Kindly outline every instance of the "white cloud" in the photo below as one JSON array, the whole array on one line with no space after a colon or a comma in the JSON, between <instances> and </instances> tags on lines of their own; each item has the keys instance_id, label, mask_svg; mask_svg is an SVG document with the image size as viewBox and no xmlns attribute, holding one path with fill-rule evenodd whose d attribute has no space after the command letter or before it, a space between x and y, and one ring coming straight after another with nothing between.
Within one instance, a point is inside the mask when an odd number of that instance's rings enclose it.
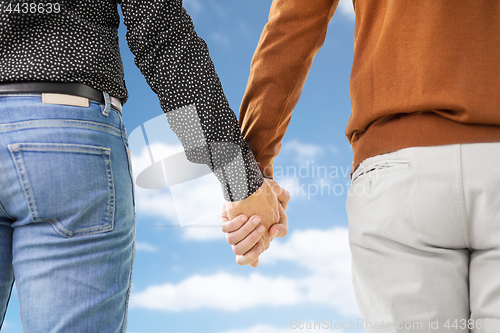
<instances>
[{"instance_id":1,"label":"white cloud","mask_svg":"<svg viewBox=\"0 0 500 333\"><path fill-rule=\"evenodd\" d=\"M157 252L158 250L158 248L146 242L136 242L135 245L136 251L153 252Z\"/></svg>"},{"instance_id":2,"label":"white cloud","mask_svg":"<svg viewBox=\"0 0 500 333\"><path fill-rule=\"evenodd\" d=\"M136 193L136 210L139 217L158 217L169 221L168 224L177 223L177 216L171 195L165 190L156 190L144 189L136 186L135 195Z\"/></svg>"},{"instance_id":3,"label":"white cloud","mask_svg":"<svg viewBox=\"0 0 500 333\"><path fill-rule=\"evenodd\" d=\"M340 0L339 5L337 11L338 11L342 14L350 18L354 19L355 17L354 9L352 0Z\"/></svg>"},{"instance_id":4,"label":"white cloud","mask_svg":"<svg viewBox=\"0 0 500 333\"><path fill-rule=\"evenodd\" d=\"M186 225L191 224L192 228L184 228L183 238L187 240L205 240L220 239L225 236L220 229L218 216L220 207L224 201L220 184L213 173L204 176L185 183L178 184L167 189L146 189L136 185L136 207L139 217L157 217L167 220L169 224ZM153 161L156 162L183 151L181 145L170 145L159 142L150 143L149 149L143 145L141 150L132 154L132 167L135 182L138 175L152 165L150 151L153 156Z\"/></svg>"},{"instance_id":5,"label":"white cloud","mask_svg":"<svg viewBox=\"0 0 500 333\"><path fill-rule=\"evenodd\" d=\"M295 160L301 164L305 164L309 161L313 160L320 155L324 154L324 149L320 146L312 144L303 143L296 139L286 142L283 146L283 150L286 151L295 153Z\"/></svg>"},{"instance_id":6,"label":"white cloud","mask_svg":"<svg viewBox=\"0 0 500 333\"><path fill-rule=\"evenodd\" d=\"M163 159L183 151L182 145L178 144L168 144L161 142L151 142L148 149L144 146L141 147L140 151L132 150L132 156L131 160L132 164L132 169L135 179L143 171L148 167L152 165L153 162L157 162ZM153 159L151 159L151 154Z\"/></svg>"},{"instance_id":7,"label":"white cloud","mask_svg":"<svg viewBox=\"0 0 500 333\"><path fill-rule=\"evenodd\" d=\"M218 225L218 217L221 205L224 201L220 184L217 178L214 174L210 173L202 177L180 184L170 187L170 191L172 196L179 221L181 226L194 225Z\"/></svg>"},{"instance_id":8,"label":"white cloud","mask_svg":"<svg viewBox=\"0 0 500 333\"><path fill-rule=\"evenodd\" d=\"M225 235L222 231L219 225L207 224L199 223L199 224L188 226L183 228L183 237L185 240L206 241L225 239Z\"/></svg>"},{"instance_id":9,"label":"white cloud","mask_svg":"<svg viewBox=\"0 0 500 333\"><path fill-rule=\"evenodd\" d=\"M168 284L148 287L145 291L131 295L130 306L173 311L197 310L203 308L208 308L227 311L237 311L262 305L279 306L297 304L301 297L301 293L292 279L282 277L274 278L267 277L254 273L247 277L222 272L217 274L208 276L194 275L176 285Z\"/></svg>"},{"instance_id":10,"label":"white cloud","mask_svg":"<svg viewBox=\"0 0 500 333\"><path fill-rule=\"evenodd\" d=\"M308 181L308 180L297 177L280 178L276 177L275 179L281 187L288 191L290 195L290 201L309 200L322 196L342 196L346 194L350 188L350 184L346 176L345 183L339 182L334 183L331 178L315 178ZM349 168L345 170L341 169L339 175L348 174Z\"/></svg>"},{"instance_id":11,"label":"white cloud","mask_svg":"<svg viewBox=\"0 0 500 333\"><path fill-rule=\"evenodd\" d=\"M222 272L211 275L194 275L176 284L168 284L150 286L141 292L134 292L131 296L130 306L176 312L197 310L206 308L224 311L236 311L264 306L277 307L304 304L314 304L333 308L345 315L358 314L351 283L350 254L346 228L334 228L329 230L316 230L296 231L286 239L274 239L272 247L262 255L260 261L262 265L267 265L280 261L289 261L303 268L308 275L299 277L265 276L259 273L243 276Z\"/></svg>"},{"instance_id":12,"label":"white cloud","mask_svg":"<svg viewBox=\"0 0 500 333\"><path fill-rule=\"evenodd\" d=\"M291 200L310 200L314 197L321 196L342 196L348 191L350 184L350 165L338 165L324 164L320 158L329 153L339 154L339 150L333 146L329 145L322 146L314 144L305 143L296 139L283 143L283 153L295 161L286 165L274 165L274 176L276 181L291 194Z\"/></svg>"},{"instance_id":13,"label":"white cloud","mask_svg":"<svg viewBox=\"0 0 500 333\"><path fill-rule=\"evenodd\" d=\"M290 196L290 201L300 200L304 200L307 199L307 194L304 189L304 184L301 184L300 179L295 177L289 177L285 178L277 178L275 179L282 188L289 192Z\"/></svg>"},{"instance_id":14,"label":"white cloud","mask_svg":"<svg viewBox=\"0 0 500 333\"><path fill-rule=\"evenodd\" d=\"M269 325L257 325L249 328L243 329L229 330L220 333L263 333L261 332L270 333L280 333L301 332L320 333L324 333L327 329L317 328L306 328L307 323L312 323L309 325L314 325L314 321L308 321L306 322L302 322L304 325L304 329L301 329L291 325L290 327L285 328L281 328ZM334 332L342 333L342 331L336 330ZM293 325L299 325L294 323Z\"/></svg>"},{"instance_id":15,"label":"white cloud","mask_svg":"<svg viewBox=\"0 0 500 333\"><path fill-rule=\"evenodd\" d=\"M200 217L203 213L209 218L194 224L182 227L183 233L182 238L186 240L203 241L224 239L224 234L220 228L218 218L214 212L218 212L221 204L217 196L206 196L207 191L204 191L201 187L184 195L179 191L176 192L175 203L172 194L165 190L156 190L144 189L136 186L136 205L137 213L139 218L155 217L165 220L165 224L181 227L178 216L180 209L184 211L184 215L196 214L201 212ZM189 208L193 204L195 208ZM196 217L196 215L190 217Z\"/></svg>"},{"instance_id":16,"label":"white cloud","mask_svg":"<svg viewBox=\"0 0 500 333\"><path fill-rule=\"evenodd\" d=\"M343 227L337 227L329 230L324 230L312 229L295 231L286 238L280 239L275 239L270 249L263 254L260 261L263 264L272 264L281 260L293 262L307 269L312 272L333 274L338 275L350 275L350 252L348 240L348 230Z\"/></svg>"},{"instance_id":17,"label":"white cloud","mask_svg":"<svg viewBox=\"0 0 500 333\"><path fill-rule=\"evenodd\" d=\"M271 247L260 257L260 263L264 265L282 261L288 261L296 264L311 272L304 282L307 286L307 292L304 296L305 300L312 303L325 304L337 309L344 314L358 313L352 289L351 268L351 255L348 240L348 229L343 227L336 227L328 230L311 229L295 232L283 239L275 239Z\"/></svg>"}]
</instances>

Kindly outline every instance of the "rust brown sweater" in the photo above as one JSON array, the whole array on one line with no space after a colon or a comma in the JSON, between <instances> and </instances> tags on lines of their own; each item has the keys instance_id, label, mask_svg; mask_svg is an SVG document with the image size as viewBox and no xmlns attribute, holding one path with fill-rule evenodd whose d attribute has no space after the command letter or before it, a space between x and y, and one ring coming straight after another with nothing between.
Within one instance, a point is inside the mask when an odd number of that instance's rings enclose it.
<instances>
[{"instance_id":1,"label":"rust brown sweater","mask_svg":"<svg viewBox=\"0 0 500 333\"><path fill-rule=\"evenodd\" d=\"M500 0L355 0L355 50L350 85L352 112L345 133L353 149L353 162L351 172L365 158L408 147L481 142L500 142ZM314 57L324 42L328 25L338 5L338 0L273 0L270 14L252 61L250 77L240 110L240 122L244 138L254 153L264 176L273 179L272 162L281 150L281 142L291 118L292 111L298 101Z\"/></svg>"}]
</instances>

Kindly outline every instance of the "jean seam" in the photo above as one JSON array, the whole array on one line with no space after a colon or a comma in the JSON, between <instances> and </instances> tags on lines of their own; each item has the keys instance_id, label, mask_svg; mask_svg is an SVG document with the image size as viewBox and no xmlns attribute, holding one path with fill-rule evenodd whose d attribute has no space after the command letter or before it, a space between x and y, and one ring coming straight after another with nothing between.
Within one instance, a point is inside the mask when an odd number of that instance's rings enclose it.
<instances>
[{"instance_id":1,"label":"jean seam","mask_svg":"<svg viewBox=\"0 0 500 333\"><path fill-rule=\"evenodd\" d=\"M22 156L21 151L15 151L11 149L11 145L8 145L9 150L13 159L16 170L19 177L19 180L27 202L32 221L34 222L38 221L36 204L33 200L33 195L31 187L30 182L26 180L27 174L23 168L25 164Z\"/></svg>"},{"instance_id":2,"label":"jean seam","mask_svg":"<svg viewBox=\"0 0 500 333\"><path fill-rule=\"evenodd\" d=\"M56 152L71 152L87 154L94 155L109 155L109 148L97 146L77 144L71 143L56 143L50 142L46 143L30 142L25 143L15 143L9 145L10 149L17 151L35 151L39 152L43 151Z\"/></svg>"},{"instance_id":3,"label":"jean seam","mask_svg":"<svg viewBox=\"0 0 500 333\"><path fill-rule=\"evenodd\" d=\"M135 259L135 246L136 224L136 217L135 208L134 211L134 228L133 226L134 231L133 240L132 257L130 269L129 282L126 298L125 305L125 311L124 318L123 320L121 333L126 333L127 324L128 316L128 307L131 290L131 286L133 271L133 267Z\"/></svg>"},{"instance_id":4,"label":"jean seam","mask_svg":"<svg viewBox=\"0 0 500 333\"><path fill-rule=\"evenodd\" d=\"M107 174L108 188L108 208L107 217L108 221L111 225L111 229L114 229L114 219L116 206L115 203L115 193L114 180L112 170L111 160L110 156L111 152L109 151L107 155L103 153L103 157L105 161L105 165L107 165L107 171L106 169Z\"/></svg>"},{"instance_id":5,"label":"jean seam","mask_svg":"<svg viewBox=\"0 0 500 333\"><path fill-rule=\"evenodd\" d=\"M36 128L55 127L59 127L86 128L110 133L117 136L121 136L121 131L117 128L109 125L96 122L66 119L53 119L49 120L33 120L14 123L8 124L0 124L0 132L4 132L22 129Z\"/></svg>"},{"instance_id":6,"label":"jean seam","mask_svg":"<svg viewBox=\"0 0 500 333\"><path fill-rule=\"evenodd\" d=\"M97 234L113 230L113 224L109 223L105 224L84 229L79 230L76 232L72 232L64 228L57 219L49 219L45 221L47 221L51 224L54 230L59 234L65 237L72 238L70 237L81 236L86 235ZM37 223L43 222L45 220L38 220Z\"/></svg>"},{"instance_id":7,"label":"jean seam","mask_svg":"<svg viewBox=\"0 0 500 333\"><path fill-rule=\"evenodd\" d=\"M135 185L133 177L132 167L131 158L131 152L128 146L128 141L126 129L121 117L120 116L121 130L121 134L123 143L126 151L125 152L127 156L129 174L132 184L132 192L133 198L134 212L135 210L135 204L136 206L135 199Z\"/></svg>"},{"instance_id":8,"label":"jean seam","mask_svg":"<svg viewBox=\"0 0 500 333\"><path fill-rule=\"evenodd\" d=\"M41 99L42 93L6 93L4 94L0 94L0 98L3 97L40 97Z\"/></svg>"}]
</instances>

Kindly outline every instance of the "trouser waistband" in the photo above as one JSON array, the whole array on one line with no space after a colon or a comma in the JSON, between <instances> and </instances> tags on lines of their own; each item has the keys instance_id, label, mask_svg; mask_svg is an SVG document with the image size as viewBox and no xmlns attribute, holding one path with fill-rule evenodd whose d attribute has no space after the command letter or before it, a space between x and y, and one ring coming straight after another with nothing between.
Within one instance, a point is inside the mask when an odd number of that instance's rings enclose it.
<instances>
[{"instance_id":1,"label":"trouser waistband","mask_svg":"<svg viewBox=\"0 0 500 333\"><path fill-rule=\"evenodd\" d=\"M0 84L0 94L31 93L54 94L70 95L90 99L104 104L107 102L121 113L122 111L122 105L121 100L106 93L81 83L75 82L68 83L64 82L5 82ZM109 96L109 102L107 100Z\"/></svg>"}]
</instances>

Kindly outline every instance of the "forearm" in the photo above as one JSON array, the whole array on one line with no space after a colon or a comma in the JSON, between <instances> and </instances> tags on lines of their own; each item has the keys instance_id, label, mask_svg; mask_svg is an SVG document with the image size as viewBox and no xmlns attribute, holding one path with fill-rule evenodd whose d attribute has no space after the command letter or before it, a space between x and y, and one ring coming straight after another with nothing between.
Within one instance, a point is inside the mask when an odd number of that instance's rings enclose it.
<instances>
[{"instance_id":1,"label":"forearm","mask_svg":"<svg viewBox=\"0 0 500 333\"><path fill-rule=\"evenodd\" d=\"M243 139L237 118L229 106L213 64L205 41L196 34L192 20L182 6L182 0L144 1L120 0L125 24L127 28L127 41L130 49L135 56L135 62L151 88L159 97L161 107L166 114L170 126L182 143L187 159L193 163L206 164L220 181L225 199L229 201L243 200L256 191L262 184L263 178L251 151Z\"/></svg>"},{"instance_id":2,"label":"forearm","mask_svg":"<svg viewBox=\"0 0 500 333\"><path fill-rule=\"evenodd\" d=\"M246 90L240 109L239 119L244 138L254 153L264 177L273 178L272 165L273 160L279 153L281 149L281 142L289 124L293 109L297 103L314 58L323 44L326 35L328 24L338 6L338 0L274 0L270 10L269 20L264 29L252 60L250 74Z\"/></svg>"}]
</instances>

